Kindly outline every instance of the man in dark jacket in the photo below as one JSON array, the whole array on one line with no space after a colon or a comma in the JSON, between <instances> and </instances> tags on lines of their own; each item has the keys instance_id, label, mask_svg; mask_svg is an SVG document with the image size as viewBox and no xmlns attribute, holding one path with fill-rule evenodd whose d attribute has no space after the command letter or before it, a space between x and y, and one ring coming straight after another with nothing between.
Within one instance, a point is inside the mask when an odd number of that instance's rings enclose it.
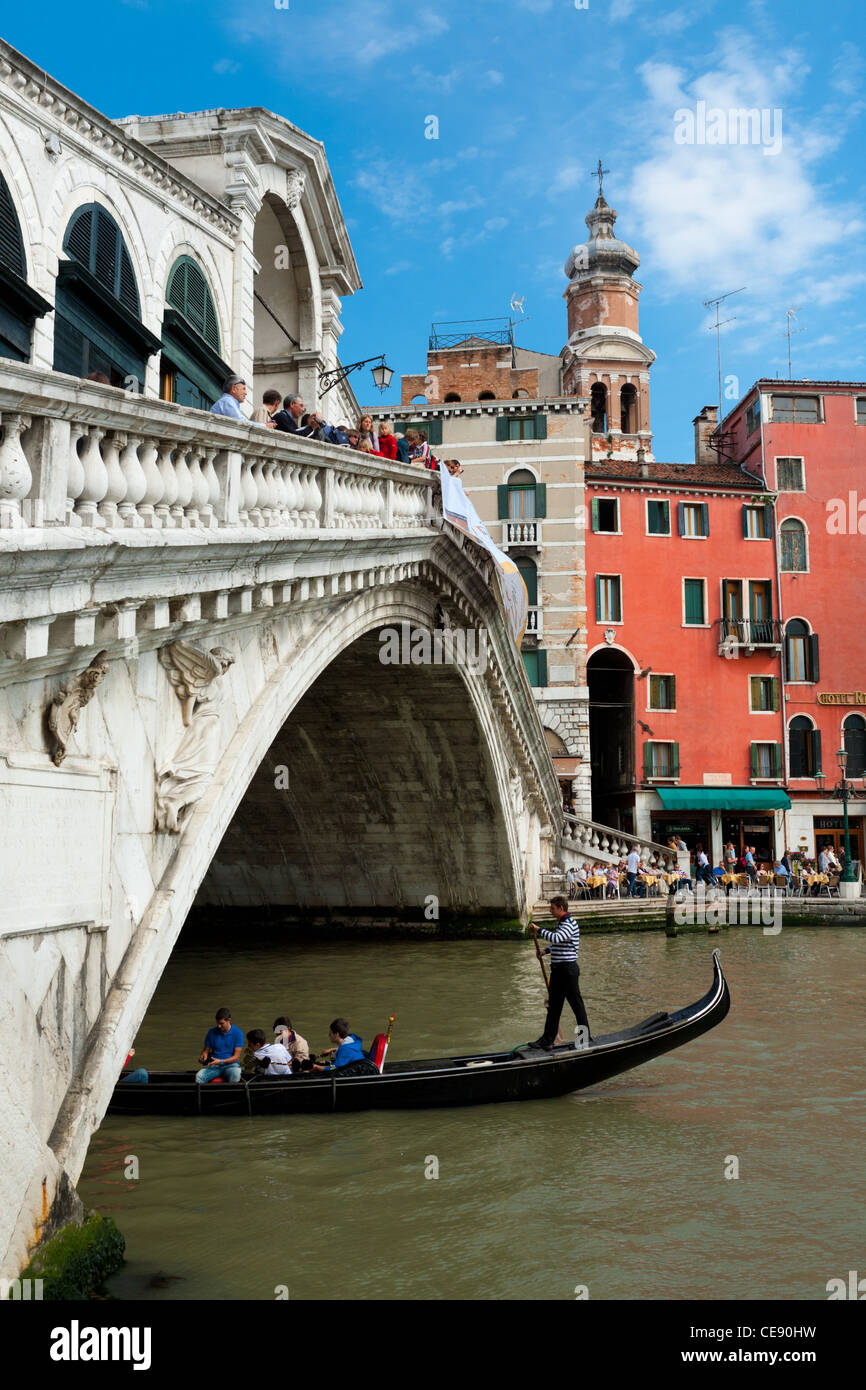
<instances>
[{"instance_id":1,"label":"man in dark jacket","mask_svg":"<svg viewBox=\"0 0 866 1390\"><path fill-rule=\"evenodd\" d=\"M301 423L305 413L303 399L300 395L287 395L283 402L283 409L274 416L274 423L277 430L306 437L313 436L322 423L321 418L315 415L309 416L306 425Z\"/></svg>"}]
</instances>

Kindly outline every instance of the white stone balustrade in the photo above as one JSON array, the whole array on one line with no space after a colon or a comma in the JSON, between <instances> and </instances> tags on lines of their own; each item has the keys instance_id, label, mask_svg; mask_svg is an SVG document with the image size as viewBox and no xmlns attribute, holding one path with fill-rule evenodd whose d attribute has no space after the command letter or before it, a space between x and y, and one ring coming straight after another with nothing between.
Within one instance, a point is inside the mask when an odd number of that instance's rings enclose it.
<instances>
[{"instance_id":1,"label":"white stone balustrade","mask_svg":"<svg viewBox=\"0 0 866 1390\"><path fill-rule=\"evenodd\" d=\"M637 851L646 866L663 865L666 869L675 870L677 866L677 854L668 847L565 813L563 817L561 843L562 849L570 849L590 860L617 863L633 850Z\"/></svg>"},{"instance_id":2,"label":"white stone balustrade","mask_svg":"<svg viewBox=\"0 0 866 1390\"><path fill-rule=\"evenodd\" d=\"M17 364L0 366L0 531L58 527L107 533L179 531L212 532L233 528L311 530L363 530L423 527L431 520L435 477L429 472L279 433L101 385Z\"/></svg>"}]
</instances>

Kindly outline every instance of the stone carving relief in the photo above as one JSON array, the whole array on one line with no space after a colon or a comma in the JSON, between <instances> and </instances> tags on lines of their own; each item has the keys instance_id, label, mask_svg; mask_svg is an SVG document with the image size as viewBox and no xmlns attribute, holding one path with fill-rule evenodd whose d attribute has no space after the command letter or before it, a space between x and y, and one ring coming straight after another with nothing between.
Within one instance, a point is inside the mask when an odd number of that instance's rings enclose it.
<instances>
[{"instance_id":1,"label":"stone carving relief","mask_svg":"<svg viewBox=\"0 0 866 1390\"><path fill-rule=\"evenodd\" d=\"M301 204L305 186L305 174L299 170L288 170L286 184L286 205L291 211Z\"/></svg>"},{"instance_id":2,"label":"stone carving relief","mask_svg":"<svg viewBox=\"0 0 866 1390\"><path fill-rule=\"evenodd\" d=\"M221 678L235 660L229 652L217 647L205 652L183 641L177 641L159 650L159 658L181 703L184 732L172 758L157 775L156 810L156 831L178 835L183 827L184 813L204 795L219 757L220 705L223 693Z\"/></svg>"},{"instance_id":3,"label":"stone carving relief","mask_svg":"<svg viewBox=\"0 0 866 1390\"><path fill-rule=\"evenodd\" d=\"M84 671L62 686L56 694L48 711L48 721L49 729L56 743L52 756L54 763L59 767L65 758L69 741L76 730L81 711L91 698L108 671L108 663L105 651L100 651Z\"/></svg>"}]
</instances>

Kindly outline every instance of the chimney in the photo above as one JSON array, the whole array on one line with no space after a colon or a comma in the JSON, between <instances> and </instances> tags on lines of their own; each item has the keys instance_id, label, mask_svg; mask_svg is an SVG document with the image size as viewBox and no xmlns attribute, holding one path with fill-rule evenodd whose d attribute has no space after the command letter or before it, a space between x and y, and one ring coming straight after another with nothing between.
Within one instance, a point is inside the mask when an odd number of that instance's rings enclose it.
<instances>
[{"instance_id":1,"label":"chimney","mask_svg":"<svg viewBox=\"0 0 866 1390\"><path fill-rule=\"evenodd\" d=\"M649 467L646 460L646 452L643 446L639 446L637 452L637 460L640 470L640 476L643 478L649 478Z\"/></svg>"},{"instance_id":2,"label":"chimney","mask_svg":"<svg viewBox=\"0 0 866 1390\"><path fill-rule=\"evenodd\" d=\"M718 406L704 406L693 422L695 435L695 462L699 464L714 463L718 461L718 452L710 447L709 440L718 423Z\"/></svg>"}]
</instances>

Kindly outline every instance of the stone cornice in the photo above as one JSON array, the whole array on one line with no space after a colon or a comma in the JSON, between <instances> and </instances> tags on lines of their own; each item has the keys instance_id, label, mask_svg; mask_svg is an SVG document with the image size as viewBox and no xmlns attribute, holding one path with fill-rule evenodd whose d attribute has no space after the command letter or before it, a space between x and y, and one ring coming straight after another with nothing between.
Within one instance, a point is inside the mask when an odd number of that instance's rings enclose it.
<instances>
[{"instance_id":1,"label":"stone cornice","mask_svg":"<svg viewBox=\"0 0 866 1390\"><path fill-rule=\"evenodd\" d=\"M239 221L226 206L127 133L119 126L62 85L4 41L0 39L0 82L38 109L40 122L56 121L60 134L71 133L91 146L94 157L118 163L132 175L151 184L157 197L172 197L191 213L209 223L227 236L234 237Z\"/></svg>"}]
</instances>

